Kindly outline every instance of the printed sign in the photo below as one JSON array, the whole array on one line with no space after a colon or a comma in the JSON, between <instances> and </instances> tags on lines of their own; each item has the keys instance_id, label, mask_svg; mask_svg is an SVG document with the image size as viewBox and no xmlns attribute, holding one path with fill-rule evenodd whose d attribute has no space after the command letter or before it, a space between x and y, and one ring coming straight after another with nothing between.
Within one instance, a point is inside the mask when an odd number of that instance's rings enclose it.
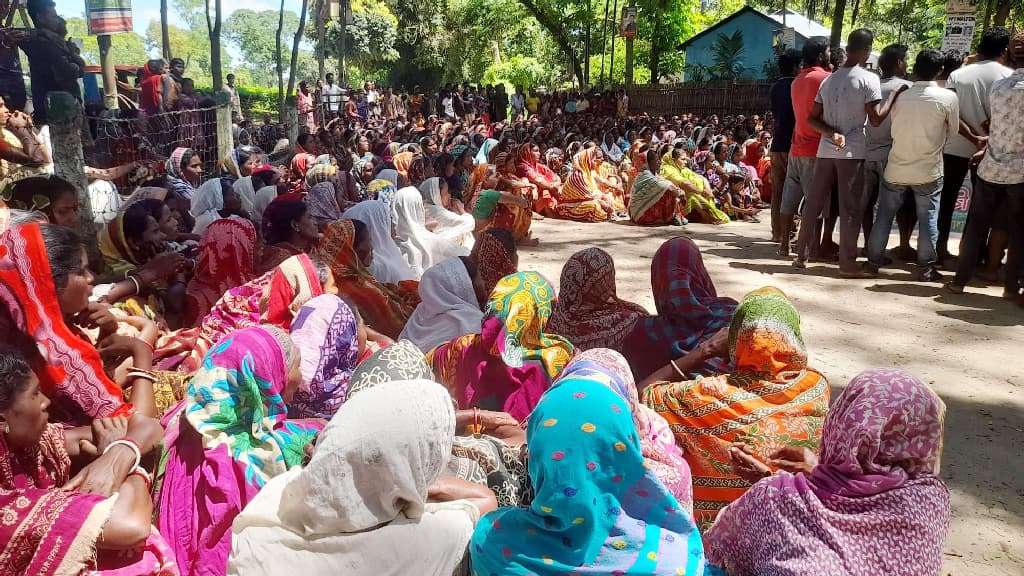
<instances>
[{"instance_id":1,"label":"printed sign","mask_svg":"<svg viewBox=\"0 0 1024 576\"><path fill-rule=\"evenodd\" d=\"M977 10L977 0L948 0L946 11L947 14L976 14Z\"/></svg>"},{"instance_id":2,"label":"printed sign","mask_svg":"<svg viewBox=\"0 0 1024 576\"><path fill-rule=\"evenodd\" d=\"M131 0L86 0L86 16L88 24L89 35L111 34L132 31L133 27Z\"/></svg>"},{"instance_id":3,"label":"printed sign","mask_svg":"<svg viewBox=\"0 0 1024 576\"><path fill-rule=\"evenodd\" d=\"M964 232L972 191L971 173L968 173L961 187L955 204L951 228L951 232L960 234Z\"/></svg>"},{"instance_id":4,"label":"printed sign","mask_svg":"<svg viewBox=\"0 0 1024 576\"><path fill-rule=\"evenodd\" d=\"M621 36L629 38L634 38L637 34L637 8L628 6L623 8L621 13L620 32Z\"/></svg>"},{"instance_id":5,"label":"printed sign","mask_svg":"<svg viewBox=\"0 0 1024 576\"><path fill-rule=\"evenodd\" d=\"M942 44L942 51L957 50L963 53L968 53L971 51L972 41L976 25L976 16L972 14L968 15L964 15L948 14L946 22L945 31Z\"/></svg>"}]
</instances>

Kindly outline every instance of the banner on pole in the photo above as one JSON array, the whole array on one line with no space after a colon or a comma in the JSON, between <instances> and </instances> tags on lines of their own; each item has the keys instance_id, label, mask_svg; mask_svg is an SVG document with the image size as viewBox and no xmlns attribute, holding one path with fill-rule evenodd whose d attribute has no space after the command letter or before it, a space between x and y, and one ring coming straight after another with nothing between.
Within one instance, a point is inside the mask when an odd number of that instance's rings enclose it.
<instances>
[{"instance_id":1,"label":"banner on pole","mask_svg":"<svg viewBox=\"0 0 1024 576\"><path fill-rule=\"evenodd\" d=\"M946 11L947 14L976 14L978 5L978 0L948 0Z\"/></svg>"},{"instance_id":2,"label":"banner on pole","mask_svg":"<svg viewBox=\"0 0 1024 576\"><path fill-rule=\"evenodd\" d=\"M627 38L634 38L637 34L637 8L634 6L627 6L622 8L620 27L620 35Z\"/></svg>"},{"instance_id":3,"label":"banner on pole","mask_svg":"<svg viewBox=\"0 0 1024 576\"><path fill-rule=\"evenodd\" d=\"M945 30L942 45L942 51L956 50L962 53L970 53L976 25L976 15L972 14L947 14Z\"/></svg>"},{"instance_id":4,"label":"banner on pole","mask_svg":"<svg viewBox=\"0 0 1024 576\"><path fill-rule=\"evenodd\" d=\"M131 0L86 0L86 17L88 24L88 31L90 35L112 34L133 31L133 25Z\"/></svg>"}]
</instances>

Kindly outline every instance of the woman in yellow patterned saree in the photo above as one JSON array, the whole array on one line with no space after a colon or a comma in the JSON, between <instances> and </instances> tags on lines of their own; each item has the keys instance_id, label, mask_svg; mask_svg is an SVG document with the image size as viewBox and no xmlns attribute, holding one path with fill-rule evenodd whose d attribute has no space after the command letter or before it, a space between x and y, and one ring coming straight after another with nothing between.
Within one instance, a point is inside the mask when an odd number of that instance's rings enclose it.
<instances>
[{"instance_id":1,"label":"woman in yellow patterned saree","mask_svg":"<svg viewBox=\"0 0 1024 576\"><path fill-rule=\"evenodd\" d=\"M507 412L519 421L524 420L572 357L575 350L570 342L562 337L545 332L555 298L554 288L543 276L534 272L518 272L502 279L491 293L484 316L480 333L460 337L436 348L426 355L437 380L446 386L461 409L476 408Z\"/></svg>"},{"instance_id":2,"label":"woman in yellow patterned saree","mask_svg":"<svg viewBox=\"0 0 1024 576\"><path fill-rule=\"evenodd\" d=\"M558 218L586 222L598 222L610 219L615 213L625 211L625 206L607 191L612 189L609 182L600 175L600 167L603 161L603 155L598 147L581 150L573 159L573 169L563 185L559 203L555 208L555 216Z\"/></svg>"},{"instance_id":3,"label":"woman in yellow patterned saree","mask_svg":"<svg viewBox=\"0 0 1024 576\"><path fill-rule=\"evenodd\" d=\"M666 419L682 448L693 476L694 514L702 529L710 526L720 510L743 494L752 485L732 472L730 446L742 442L761 461L768 461L777 450L786 446L805 447L817 451L829 399L828 383L823 375L807 366L807 355L800 331L799 314L783 293L776 288L766 287L752 292L745 297L736 312L729 331L729 356L734 368L730 374L706 377L686 382L654 382L643 391L643 402Z\"/></svg>"},{"instance_id":4,"label":"woman in yellow patterned saree","mask_svg":"<svg viewBox=\"0 0 1024 576\"><path fill-rule=\"evenodd\" d=\"M687 218L695 222L717 224L729 223L730 219L727 214L715 206L713 194L707 181L702 177L688 168L685 152L682 148L673 148L664 154L659 175L667 179L685 192Z\"/></svg>"}]
</instances>

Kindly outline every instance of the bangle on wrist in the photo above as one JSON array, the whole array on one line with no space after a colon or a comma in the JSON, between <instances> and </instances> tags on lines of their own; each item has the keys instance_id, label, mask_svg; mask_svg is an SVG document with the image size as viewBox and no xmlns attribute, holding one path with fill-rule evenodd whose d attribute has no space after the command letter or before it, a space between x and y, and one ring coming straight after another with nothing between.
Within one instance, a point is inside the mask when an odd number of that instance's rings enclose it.
<instances>
[{"instance_id":1,"label":"bangle on wrist","mask_svg":"<svg viewBox=\"0 0 1024 576\"><path fill-rule=\"evenodd\" d=\"M137 442L129 438L124 438L116 440L107 445L107 446L104 450L104 455L110 451L114 447L120 445L125 446L131 449L135 457L135 461L132 467L132 470L138 468L142 457L141 449Z\"/></svg>"},{"instance_id":2,"label":"bangle on wrist","mask_svg":"<svg viewBox=\"0 0 1024 576\"><path fill-rule=\"evenodd\" d=\"M673 367L675 371L681 378L685 379L687 378L683 371L679 368L674 359L671 359L670 362L671 366Z\"/></svg>"},{"instance_id":3,"label":"bangle on wrist","mask_svg":"<svg viewBox=\"0 0 1024 576\"><path fill-rule=\"evenodd\" d=\"M129 474L129 476L135 475L139 477L146 483L147 492L151 491L153 482L151 475L144 469L139 466L134 467Z\"/></svg>"}]
</instances>

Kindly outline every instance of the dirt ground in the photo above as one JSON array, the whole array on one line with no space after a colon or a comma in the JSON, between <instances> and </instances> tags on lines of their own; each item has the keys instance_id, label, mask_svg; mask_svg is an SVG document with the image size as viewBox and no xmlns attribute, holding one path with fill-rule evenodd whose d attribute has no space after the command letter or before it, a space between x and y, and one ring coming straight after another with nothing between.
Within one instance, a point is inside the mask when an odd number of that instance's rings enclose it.
<instances>
[{"instance_id":1,"label":"dirt ground","mask_svg":"<svg viewBox=\"0 0 1024 576\"><path fill-rule=\"evenodd\" d=\"M615 259L619 296L655 310L650 284L651 257L664 240L683 233L697 241L719 293L738 299L750 290L770 284L785 291L802 315L802 330L812 366L824 373L833 386L833 398L857 372L873 366L895 366L911 371L929 383L947 404L942 476L951 491L952 514L943 574L959 576L1018 576L1024 573L1024 324L1024 311L1000 298L1001 288L969 286L969 294L954 296L945 292L939 283L915 283L910 266L886 269L882 278L870 280L841 280L834 265L811 265L801 272L776 256L768 223L731 223L720 227L692 224L682 229L675 227L645 228L624 224L582 224L550 219L533 223L534 235L542 240L540 247L520 249L520 269L539 271L557 284L563 262L576 250L593 245L607 250Z\"/></svg>"}]
</instances>

